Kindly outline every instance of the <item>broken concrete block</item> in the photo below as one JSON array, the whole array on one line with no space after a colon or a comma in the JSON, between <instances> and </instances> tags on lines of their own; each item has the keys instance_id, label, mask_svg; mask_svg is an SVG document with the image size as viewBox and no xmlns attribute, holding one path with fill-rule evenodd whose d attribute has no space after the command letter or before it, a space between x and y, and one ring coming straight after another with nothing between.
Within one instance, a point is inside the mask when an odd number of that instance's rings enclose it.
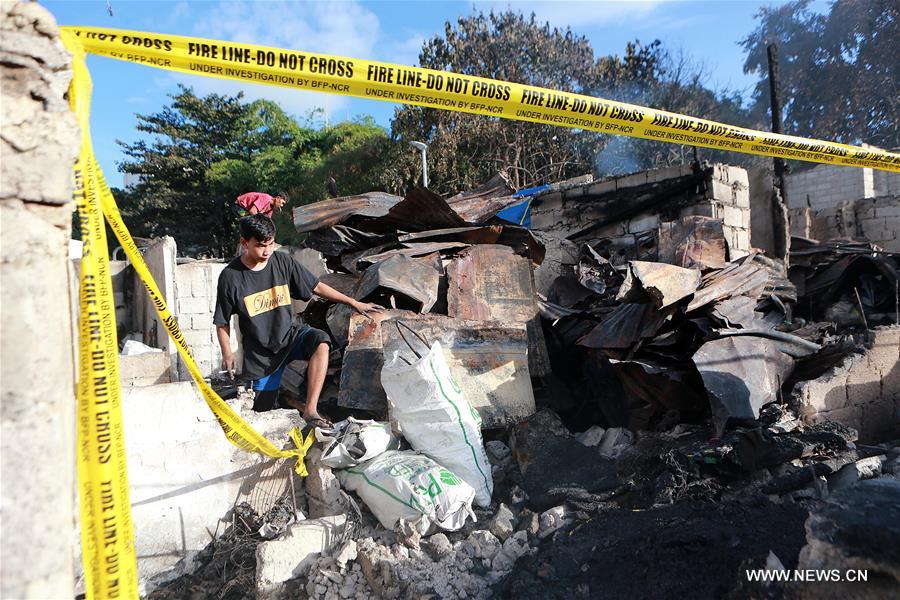
<instances>
[{"instance_id":1,"label":"broken concrete block","mask_svg":"<svg viewBox=\"0 0 900 600\"><path fill-rule=\"evenodd\" d=\"M595 425L587 430L576 435L576 439L585 446L595 446L599 445L606 429L599 426Z\"/></svg>"},{"instance_id":2,"label":"broken concrete block","mask_svg":"<svg viewBox=\"0 0 900 600\"><path fill-rule=\"evenodd\" d=\"M334 554L334 558L336 562L341 569L345 568L348 562L355 560L357 556L357 546L356 541L351 539L345 542Z\"/></svg>"},{"instance_id":3,"label":"broken concrete block","mask_svg":"<svg viewBox=\"0 0 900 600\"><path fill-rule=\"evenodd\" d=\"M506 444L499 440L493 440L485 442L485 448L489 456L493 462L503 463L511 456L511 450Z\"/></svg>"},{"instance_id":4,"label":"broken concrete block","mask_svg":"<svg viewBox=\"0 0 900 600\"><path fill-rule=\"evenodd\" d=\"M495 571L504 572L511 570L516 561L529 552L528 534L524 531L519 531L505 541L502 548L492 560L492 567Z\"/></svg>"},{"instance_id":5,"label":"broken concrete block","mask_svg":"<svg viewBox=\"0 0 900 600\"><path fill-rule=\"evenodd\" d=\"M516 522L515 516L505 504L501 503L498 510L489 523L489 530L502 542L506 540L515 530Z\"/></svg>"},{"instance_id":6,"label":"broken concrete block","mask_svg":"<svg viewBox=\"0 0 900 600\"><path fill-rule=\"evenodd\" d=\"M343 535L346 523L346 516L340 515L304 521L291 525L284 536L274 540L260 543L256 550L256 583L257 599L269 598L278 592L283 582L304 575L318 556L331 550L335 543Z\"/></svg>"},{"instance_id":7,"label":"broken concrete block","mask_svg":"<svg viewBox=\"0 0 900 600\"><path fill-rule=\"evenodd\" d=\"M313 447L307 452L306 463L309 475L305 480L309 505L309 513L312 518L343 514L345 510L342 501L342 494L339 481L330 468L320 464L321 448Z\"/></svg>"},{"instance_id":8,"label":"broken concrete block","mask_svg":"<svg viewBox=\"0 0 900 600\"><path fill-rule=\"evenodd\" d=\"M624 448L633 444L634 440L634 434L626 428L622 427L613 427L605 430L599 443L599 450L601 455L611 458L617 456Z\"/></svg>"},{"instance_id":9,"label":"broken concrete block","mask_svg":"<svg viewBox=\"0 0 900 600\"><path fill-rule=\"evenodd\" d=\"M558 506L542 512L539 519L540 527L537 536L540 539L545 539L561 528L566 524L566 510L564 506Z\"/></svg>"},{"instance_id":10,"label":"broken concrete block","mask_svg":"<svg viewBox=\"0 0 900 600\"><path fill-rule=\"evenodd\" d=\"M520 515L518 528L520 531L524 531L532 538L536 537L540 529L540 519L538 514L524 508Z\"/></svg>"},{"instance_id":11,"label":"broken concrete block","mask_svg":"<svg viewBox=\"0 0 900 600\"><path fill-rule=\"evenodd\" d=\"M869 599L895 597L900 584L900 545L896 544L900 536L900 482L886 478L863 481L835 492L819 507L813 508L806 522L807 544L799 554L798 569L838 570L842 573L849 569L866 569L868 580L864 586L857 582L833 582L804 586L804 598L825 597L831 598L852 597Z\"/></svg>"},{"instance_id":12,"label":"broken concrete block","mask_svg":"<svg viewBox=\"0 0 900 600\"><path fill-rule=\"evenodd\" d=\"M885 455L879 455L866 458L844 466L837 472L828 477L828 483L831 489L835 491L848 487L862 480L878 477L882 472L882 464L885 459Z\"/></svg>"},{"instance_id":13,"label":"broken concrete block","mask_svg":"<svg viewBox=\"0 0 900 600\"><path fill-rule=\"evenodd\" d=\"M394 596L390 593L394 588L394 573L392 567L397 561L389 549L376 543L369 537L358 542L358 552L357 559L367 582L374 592L380 596L385 597Z\"/></svg>"},{"instance_id":14,"label":"broken concrete block","mask_svg":"<svg viewBox=\"0 0 900 600\"><path fill-rule=\"evenodd\" d=\"M490 560L494 558L501 549L501 543L496 536L489 531L485 530L478 530L471 533L468 540L474 549L476 558L482 558Z\"/></svg>"},{"instance_id":15,"label":"broken concrete block","mask_svg":"<svg viewBox=\"0 0 900 600\"><path fill-rule=\"evenodd\" d=\"M426 548L437 561L453 552L452 551L452 546L447 536L443 533L437 533L422 541Z\"/></svg>"}]
</instances>

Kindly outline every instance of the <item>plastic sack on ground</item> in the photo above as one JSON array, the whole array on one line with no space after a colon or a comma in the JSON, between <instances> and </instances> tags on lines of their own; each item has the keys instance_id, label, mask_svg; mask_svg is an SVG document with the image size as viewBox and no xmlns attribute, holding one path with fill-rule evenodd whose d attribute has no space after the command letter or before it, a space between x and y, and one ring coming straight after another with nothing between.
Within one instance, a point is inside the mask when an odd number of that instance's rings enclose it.
<instances>
[{"instance_id":1,"label":"plastic sack on ground","mask_svg":"<svg viewBox=\"0 0 900 600\"><path fill-rule=\"evenodd\" d=\"M391 431L389 423L379 422L371 420L360 420L350 417L345 420L335 423L333 428L329 430L317 429L315 434L318 441L325 444L319 463L331 468L338 469L352 467L371 459L388 450L395 450L399 448L399 440Z\"/></svg>"},{"instance_id":2,"label":"plastic sack on ground","mask_svg":"<svg viewBox=\"0 0 900 600\"><path fill-rule=\"evenodd\" d=\"M392 418L399 423L402 435L414 449L425 454L460 477L475 490L475 504L486 507L490 504L493 487L491 468L486 455L481 434L481 420L478 413L465 399L460 388L452 378L440 342L435 342L427 353L411 364L406 364L397 353L382 368L381 381L389 401Z\"/></svg>"},{"instance_id":3,"label":"plastic sack on ground","mask_svg":"<svg viewBox=\"0 0 900 600\"><path fill-rule=\"evenodd\" d=\"M412 451L388 451L360 465L335 472L342 486L349 490L355 491L384 527L393 531L400 519L404 519L424 536L433 525L451 532L460 529L468 517L476 519L471 507L475 491L460 478L425 455Z\"/></svg>"}]
</instances>

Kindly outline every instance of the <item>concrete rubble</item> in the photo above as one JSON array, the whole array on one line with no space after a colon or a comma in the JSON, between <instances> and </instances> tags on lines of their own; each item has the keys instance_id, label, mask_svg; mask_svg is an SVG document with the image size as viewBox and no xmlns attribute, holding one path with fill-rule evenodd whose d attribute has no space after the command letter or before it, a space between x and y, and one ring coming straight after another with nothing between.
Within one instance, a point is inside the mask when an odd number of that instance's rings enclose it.
<instances>
[{"instance_id":1,"label":"concrete rubble","mask_svg":"<svg viewBox=\"0 0 900 600\"><path fill-rule=\"evenodd\" d=\"M888 511L898 474L897 416L900 412L900 327L888 324L889 286L897 286L897 257L863 244L797 242L787 264L749 246L749 186L743 170L717 165L669 169L600 181L589 178L548 187L531 199L532 229L502 220L502 211L521 202L500 176L481 189L444 199L422 188L401 197L378 193L328 200L294 210L295 227L308 235L301 258L322 267L322 279L355 296L390 308L370 320L314 299L299 314L306 323L329 330L337 343L321 408L331 416L376 419L403 437L378 375L391 356L416 361L418 348L440 341L451 377L479 418L494 491L487 506L469 506L472 515L423 528L407 518L380 520L374 496L342 489L346 473L323 465L321 443L308 452L306 477L294 508L309 518L273 527L268 513L247 522L278 534L265 542L257 529L234 523L223 538L252 546L253 559L231 578L261 598L354 598L625 597L645 595L651 577L661 596L722 597L727 590L748 590L752 598L761 593L739 575L754 565L792 569L801 565L860 564L897 581L895 557L882 548L825 534L855 493L872 488L869 512ZM229 584L213 541L198 570L152 592L160 599L200 584L212 596ZM460 479L443 465L433 464L435 491ZM412 433L396 456L415 456ZM823 294L831 309L811 304L811 294ZM299 373L292 391L304 395ZM226 583L203 579L212 571ZM849 523L854 532L873 523Z\"/></svg>"}]
</instances>

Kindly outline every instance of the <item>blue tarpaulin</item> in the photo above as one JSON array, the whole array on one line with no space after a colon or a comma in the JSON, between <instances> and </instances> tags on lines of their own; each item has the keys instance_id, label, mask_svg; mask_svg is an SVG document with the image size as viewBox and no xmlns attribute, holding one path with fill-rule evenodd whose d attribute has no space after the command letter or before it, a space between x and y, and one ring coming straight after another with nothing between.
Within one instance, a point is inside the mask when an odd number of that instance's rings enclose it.
<instances>
[{"instance_id":1,"label":"blue tarpaulin","mask_svg":"<svg viewBox=\"0 0 900 600\"><path fill-rule=\"evenodd\" d=\"M513 197L523 197L523 202L508 207L499 212L496 216L502 219L525 227L530 229L531 225L531 203L534 196L549 189L549 184L521 190L515 193Z\"/></svg>"}]
</instances>

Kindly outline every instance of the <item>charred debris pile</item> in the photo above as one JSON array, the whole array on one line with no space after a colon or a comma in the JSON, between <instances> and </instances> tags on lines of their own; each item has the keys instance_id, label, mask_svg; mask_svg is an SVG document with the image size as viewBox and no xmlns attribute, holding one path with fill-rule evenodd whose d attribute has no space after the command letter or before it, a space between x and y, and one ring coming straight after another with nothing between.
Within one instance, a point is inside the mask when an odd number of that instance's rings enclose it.
<instances>
[{"instance_id":1,"label":"charred debris pile","mask_svg":"<svg viewBox=\"0 0 900 600\"><path fill-rule=\"evenodd\" d=\"M741 575L749 568L840 568L859 563L879 574L877 593L900 584L896 551L886 551L897 531L887 514L900 506L900 449L895 442L863 444L853 428L825 420L800 419L792 393L797 382L818 378L851 354L865 352L873 326L894 321L898 258L859 242L794 239L789 271L783 262L753 251L737 254L717 217L689 214L660 220L652 234L625 248L601 239L577 245L518 224L527 223L527 212L512 222L504 209L531 204L528 194L515 194L500 175L478 189L444 199L425 189L414 190L404 198L378 193L326 200L294 211L297 229L309 233L304 248L284 248L328 284L359 299L374 301L390 308L373 320L316 300L302 308L302 319L317 327L327 328L336 342L323 408L334 416L376 419L343 441L316 445L306 457L309 470L295 507L307 518L266 542L259 533L255 564L257 597L387 598L600 597L776 597L791 584L751 584ZM355 477L374 464L418 458L389 449L355 469L335 467L334 447L348 452L371 452L373 439L359 432L368 427L396 434L396 406L389 405L380 374L387 361L413 363L438 341L456 389L477 412L489 464L488 502L467 500L472 510L457 523L427 530L400 517L395 526L384 526L386 508ZM641 211L665 210L667 182L655 182L651 196L628 195ZM167 589L204 589L225 598L226 579L183 579ZM554 276L541 294L535 287L535 269L553 261ZM673 181L678 194L702 184L702 171ZM303 368L289 368L285 381L302 397ZM414 478L441 464L389 472ZM611 209L605 227L634 209ZM563 266L557 254L567 246L576 259ZM821 588L791 588L801 596Z\"/></svg>"}]
</instances>

